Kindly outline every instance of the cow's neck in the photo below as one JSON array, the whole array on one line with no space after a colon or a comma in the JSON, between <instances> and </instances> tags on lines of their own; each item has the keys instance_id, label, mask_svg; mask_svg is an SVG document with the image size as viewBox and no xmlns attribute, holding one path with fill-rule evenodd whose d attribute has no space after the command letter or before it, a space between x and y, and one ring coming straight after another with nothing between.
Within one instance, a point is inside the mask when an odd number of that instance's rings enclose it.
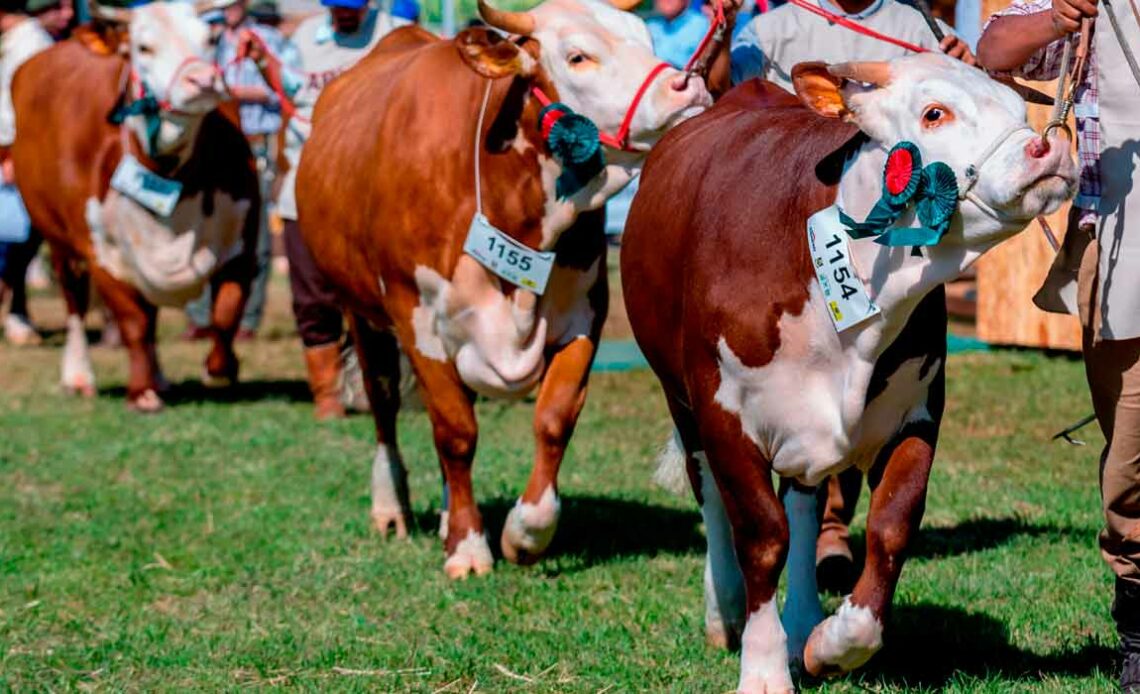
<instances>
[{"instance_id":1,"label":"cow's neck","mask_svg":"<svg viewBox=\"0 0 1140 694\"><path fill-rule=\"evenodd\" d=\"M983 215L971 203L965 203L953 220L951 228L943 242L933 246L922 247L917 255L911 247L892 247L875 243L874 238L850 240L851 255L870 295L882 311L881 319L867 321L861 329L854 331L859 351L877 355L889 346L903 329L916 306L930 291L958 276L983 254L1011 233L991 217ZM848 163L839 186L838 201L844 211L858 221L865 218L881 194L886 151L878 144L869 141ZM987 243L968 246L954 243L952 239L962 239L962 225L970 225L971 237L992 239ZM898 220L901 227L915 223L913 208Z\"/></svg>"},{"instance_id":2,"label":"cow's neck","mask_svg":"<svg viewBox=\"0 0 1140 694\"><path fill-rule=\"evenodd\" d=\"M542 249L547 250L554 248L561 234L574 223L580 213L601 208L607 200L631 182L640 171L646 154L637 152L618 152L606 150L607 165L582 188L566 198L558 198L556 192L556 182L563 168L555 159L544 157L542 161L542 181L546 199L542 233Z\"/></svg>"},{"instance_id":3,"label":"cow's neck","mask_svg":"<svg viewBox=\"0 0 1140 694\"><path fill-rule=\"evenodd\" d=\"M168 175L176 171L190 159L195 141L203 119L202 115L175 115L164 112L156 116L159 120L158 135L152 143L148 134L147 115L133 115L127 119L126 124L138 139L146 156L152 160L167 162L160 174Z\"/></svg>"}]
</instances>

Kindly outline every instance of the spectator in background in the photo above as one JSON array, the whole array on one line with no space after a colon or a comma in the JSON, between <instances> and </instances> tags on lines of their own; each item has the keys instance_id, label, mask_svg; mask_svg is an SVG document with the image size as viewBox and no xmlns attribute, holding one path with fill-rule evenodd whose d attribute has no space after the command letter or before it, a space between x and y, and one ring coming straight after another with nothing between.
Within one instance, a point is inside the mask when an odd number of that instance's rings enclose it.
<instances>
[{"instance_id":1,"label":"spectator in background","mask_svg":"<svg viewBox=\"0 0 1140 694\"><path fill-rule=\"evenodd\" d=\"M275 29L279 29L282 21L278 5L274 0L260 0L250 5L249 10L249 14L253 21L261 26Z\"/></svg>"},{"instance_id":2,"label":"spectator in background","mask_svg":"<svg viewBox=\"0 0 1140 694\"><path fill-rule=\"evenodd\" d=\"M654 14L646 20L653 44L655 55L679 69L684 67L709 29L711 20L698 9L689 4L688 0L654 0Z\"/></svg>"},{"instance_id":3,"label":"spectator in background","mask_svg":"<svg viewBox=\"0 0 1140 694\"><path fill-rule=\"evenodd\" d=\"M394 18L398 18L406 20L412 24L420 24L421 8L416 0L392 0L391 14Z\"/></svg>"},{"instance_id":4,"label":"spectator in background","mask_svg":"<svg viewBox=\"0 0 1140 694\"><path fill-rule=\"evenodd\" d=\"M26 8L33 16L25 15L23 2L5 2L0 7L0 199L0 212L5 213L4 223L11 227L5 235L8 241L0 241L0 305L10 295L11 303L4 321L5 340L17 345L37 344L41 340L30 320L27 309L26 286L27 270L42 242L42 237L25 221L26 215L15 186L14 172L8 157L8 149L15 140L16 126L11 97L11 83L17 68L34 55L51 46L55 38L67 36L73 18L71 0L31 0Z\"/></svg>"},{"instance_id":5,"label":"spectator in background","mask_svg":"<svg viewBox=\"0 0 1140 694\"><path fill-rule=\"evenodd\" d=\"M303 345L310 387L314 397L316 418L325 419L345 416L344 392L351 389L357 408L361 403L357 388L345 389L345 370L342 364L343 314L335 295L319 272L300 235L294 194L295 176L303 145L309 134L313 107L324 87L370 52L381 38L395 28L408 23L407 19L397 18L368 5L367 0L321 0L329 11L307 19L299 25L292 40L300 54L302 73L285 70L286 86L297 111L288 124L285 154L290 167L284 178L278 208L279 214L285 222L284 237L293 297L293 310Z\"/></svg>"},{"instance_id":6,"label":"spectator in background","mask_svg":"<svg viewBox=\"0 0 1140 694\"><path fill-rule=\"evenodd\" d=\"M906 49L874 39L828 21L796 6L785 4L753 18L737 35L732 44L731 60L732 82L737 83L753 77L762 77L792 92L791 70L799 62L818 60L831 63L848 61L889 60L907 55ZM939 23L947 37L939 43L918 10L895 0L836 0L835 4L826 0L809 0L827 11L864 25L880 33L932 50L940 50L971 65L976 63L968 45L954 34L949 26Z\"/></svg>"},{"instance_id":7,"label":"spectator in background","mask_svg":"<svg viewBox=\"0 0 1140 694\"><path fill-rule=\"evenodd\" d=\"M283 125L280 103L253 61L247 58L236 62L239 43L245 32L250 31L257 35L272 53L294 66L299 59L291 43L275 28L255 23L247 9L246 0L219 0L214 6L218 12L214 17L218 31L215 62L222 67L225 81L231 95L240 102L239 110L242 130L249 140L260 174L262 206L256 256L257 270L240 323L237 339L248 340L254 337L263 317L270 270L271 245L268 224L271 192L275 173L276 134ZM212 289L207 285L203 295L186 306L188 325L184 337L191 340L208 338L211 334Z\"/></svg>"}]
</instances>

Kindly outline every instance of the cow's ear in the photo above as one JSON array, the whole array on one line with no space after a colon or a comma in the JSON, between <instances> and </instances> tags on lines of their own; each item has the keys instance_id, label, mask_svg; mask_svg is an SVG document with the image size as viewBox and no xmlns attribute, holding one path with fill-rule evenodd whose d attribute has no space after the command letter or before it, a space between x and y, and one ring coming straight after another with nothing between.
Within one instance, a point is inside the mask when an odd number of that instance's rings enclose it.
<instances>
[{"instance_id":1,"label":"cow's ear","mask_svg":"<svg viewBox=\"0 0 1140 694\"><path fill-rule=\"evenodd\" d=\"M527 76L534 71L535 61L529 54L521 50L517 44L494 31L483 27L474 27L460 32L454 39L461 58L467 66L481 76L492 79L518 75Z\"/></svg>"},{"instance_id":2,"label":"cow's ear","mask_svg":"<svg viewBox=\"0 0 1140 694\"><path fill-rule=\"evenodd\" d=\"M807 62L798 64L792 69L792 80L796 94L807 107L819 115L829 118L849 118L850 111L844 101L841 90L845 80L832 74L824 62Z\"/></svg>"}]
</instances>

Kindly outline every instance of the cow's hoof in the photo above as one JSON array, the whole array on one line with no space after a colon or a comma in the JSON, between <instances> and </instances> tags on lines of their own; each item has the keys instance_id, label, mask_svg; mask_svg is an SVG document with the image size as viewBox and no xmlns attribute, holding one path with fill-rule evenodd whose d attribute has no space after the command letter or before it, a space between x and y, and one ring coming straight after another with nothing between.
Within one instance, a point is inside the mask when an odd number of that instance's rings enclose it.
<instances>
[{"instance_id":1,"label":"cow's hoof","mask_svg":"<svg viewBox=\"0 0 1140 694\"><path fill-rule=\"evenodd\" d=\"M507 516L501 538L501 547L504 557L510 562L523 565L533 564L541 558L553 539L560 515L560 502L553 488L548 487L538 501L534 504L518 500Z\"/></svg>"},{"instance_id":2,"label":"cow's hoof","mask_svg":"<svg viewBox=\"0 0 1140 694\"><path fill-rule=\"evenodd\" d=\"M849 672L865 664L882 646L882 625L869 608L852 604L848 597L836 613L818 625L811 635L804 649L804 669L811 675L817 677L827 677Z\"/></svg>"},{"instance_id":3,"label":"cow's hoof","mask_svg":"<svg viewBox=\"0 0 1140 694\"><path fill-rule=\"evenodd\" d=\"M217 374L213 374L208 370L204 370L202 377L203 386L209 389L216 390L225 389L233 387L237 383L236 375L232 375L226 372L222 372Z\"/></svg>"},{"instance_id":4,"label":"cow's hoof","mask_svg":"<svg viewBox=\"0 0 1140 694\"><path fill-rule=\"evenodd\" d=\"M148 389L136 397L128 399L127 405L130 410L145 414L151 414L159 412L164 408L164 403L158 394L152 389Z\"/></svg>"},{"instance_id":5,"label":"cow's hoof","mask_svg":"<svg viewBox=\"0 0 1140 694\"><path fill-rule=\"evenodd\" d=\"M405 514L402 510L388 511L373 509L370 514L373 525L383 538L387 538L390 529L394 531L394 537L397 539L403 539L407 537L407 519Z\"/></svg>"},{"instance_id":6,"label":"cow's hoof","mask_svg":"<svg viewBox=\"0 0 1140 694\"><path fill-rule=\"evenodd\" d=\"M77 377L61 383L61 386L65 394L72 396L77 396L87 398L93 398L96 394L96 388L94 382L83 377Z\"/></svg>"},{"instance_id":7,"label":"cow's hoof","mask_svg":"<svg viewBox=\"0 0 1140 694\"><path fill-rule=\"evenodd\" d=\"M493 567L493 559L484 534L473 530L468 533L466 538L459 542L454 551L445 562L444 570L448 577L454 580L466 579L470 574L483 575L490 573Z\"/></svg>"}]
</instances>

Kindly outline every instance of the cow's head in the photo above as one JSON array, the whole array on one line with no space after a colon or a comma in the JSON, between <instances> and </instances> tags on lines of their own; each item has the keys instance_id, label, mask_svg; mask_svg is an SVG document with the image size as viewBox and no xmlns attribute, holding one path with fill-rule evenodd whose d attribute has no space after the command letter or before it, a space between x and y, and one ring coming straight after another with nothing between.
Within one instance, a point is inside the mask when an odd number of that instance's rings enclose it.
<instances>
[{"instance_id":1,"label":"cow's head","mask_svg":"<svg viewBox=\"0 0 1140 694\"><path fill-rule=\"evenodd\" d=\"M887 62L826 65L819 63L800 64L792 72L797 93L807 106L821 115L848 120L886 149L904 140L918 146L924 163L943 161L956 173L961 191L969 190L974 205L961 206L963 237L953 238L959 225L953 225L946 241L974 245L1002 232L1020 231L1035 216L1053 211L1075 193L1076 171L1067 140L1055 133L1043 141L1027 126L1025 101L1012 89L989 78L986 73L940 54L928 53ZM979 214L1001 224L972 223Z\"/></svg>"},{"instance_id":2,"label":"cow's head","mask_svg":"<svg viewBox=\"0 0 1140 694\"><path fill-rule=\"evenodd\" d=\"M208 26L199 16L195 5L184 2L153 2L131 10L94 6L97 17L127 27L128 39L120 48L128 55L134 75L171 111L186 114L204 114L215 108L221 100L223 91L220 76L213 63L213 41Z\"/></svg>"},{"instance_id":3,"label":"cow's head","mask_svg":"<svg viewBox=\"0 0 1140 694\"><path fill-rule=\"evenodd\" d=\"M629 7L612 5L598 0L547 0L529 11L513 12L498 10L479 0L480 12L489 25L513 34L537 40L537 61L557 91L557 99L593 121L602 132L616 133L642 84L661 60L654 56L650 35L643 20L627 11L637 4L636 0L615 0L615 4L624 3ZM670 67L655 76L634 114L629 131L629 144L632 149L648 150L667 129L711 105L711 98L701 78L685 79L681 72ZM484 51L473 45L463 51L467 64L484 76L505 76L513 72L523 74L536 68L534 56L511 44L504 46L498 44Z\"/></svg>"}]
</instances>

